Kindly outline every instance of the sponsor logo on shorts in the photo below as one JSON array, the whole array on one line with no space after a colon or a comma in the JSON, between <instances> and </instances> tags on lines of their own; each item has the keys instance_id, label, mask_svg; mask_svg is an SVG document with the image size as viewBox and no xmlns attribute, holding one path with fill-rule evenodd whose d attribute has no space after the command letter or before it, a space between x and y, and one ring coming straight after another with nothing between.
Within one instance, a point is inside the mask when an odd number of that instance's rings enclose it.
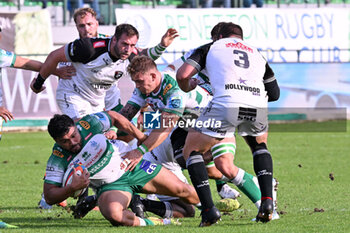
<instances>
[{"instance_id":1,"label":"sponsor logo on shorts","mask_svg":"<svg viewBox=\"0 0 350 233\"><path fill-rule=\"evenodd\" d=\"M152 174L156 168L157 166L156 164L152 163L149 161L144 160L144 162L143 160L140 166L140 168L146 172L148 174Z\"/></svg>"},{"instance_id":2,"label":"sponsor logo on shorts","mask_svg":"<svg viewBox=\"0 0 350 233\"><path fill-rule=\"evenodd\" d=\"M239 107L239 111L237 119L241 121L248 121L255 122L256 120L257 113L257 109L249 108Z\"/></svg>"}]
</instances>

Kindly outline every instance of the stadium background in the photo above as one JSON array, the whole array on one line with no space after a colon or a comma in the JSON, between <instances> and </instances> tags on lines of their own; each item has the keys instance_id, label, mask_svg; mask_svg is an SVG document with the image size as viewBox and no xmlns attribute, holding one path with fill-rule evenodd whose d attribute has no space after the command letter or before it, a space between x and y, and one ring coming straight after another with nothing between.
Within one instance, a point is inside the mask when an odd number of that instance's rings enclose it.
<instances>
[{"instance_id":1,"label":"stadium background","mask_svg":"<svg viewBox=\"0 0 350 233\"><path fill-rule=\"evenodd\" d=\"M219 21L230 21L240 24L244 29L246 41L259 48L274 70L281 88L281 97L279 101L270 105L270 120L307 120L344 119L349 118L350 102L350 14L348 1L332 1L328 4L318 1L276 1L268 1L263 8L177 8L191 5L185 1L118 1L99 0L101 11L107 24L99 26L99 32L112 35L115 28L114 22L134 24L140 33L139 47L147 47L155 45L168 27L175 27L180 35L157 62L161 68L190 49L210 41L210 30ZM78 37L74 23L65 12L64 0L49 2L47 9L41 9L40 1L30 1L26 0L10 2L2 0L0 6L0 23L3 37L0 43L1 48L15 52L20 55L43 61L49 52L73 40ZM4 125L4 130L46 129L48 118L59 111L55 102L55 90L58 78L53 77L46 81L46 91L38 95L34 94L29 87L30 81L37 73L7 68L2 70L2 83L4 103L17 119ZM133 83L125 77L120 82L123 103L127 101L133 91ZM108 7L113 1L113 9ZM241 1L234 3L240 5Z\"/></svg>"}]
</instances>

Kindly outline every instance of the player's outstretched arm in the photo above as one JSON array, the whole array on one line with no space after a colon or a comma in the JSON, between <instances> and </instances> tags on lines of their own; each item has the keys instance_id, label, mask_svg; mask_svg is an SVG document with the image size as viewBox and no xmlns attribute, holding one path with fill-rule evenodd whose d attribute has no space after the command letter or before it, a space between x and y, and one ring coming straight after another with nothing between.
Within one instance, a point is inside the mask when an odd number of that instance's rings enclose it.
<instances>
[{"instance_id":1,"label":"player's outstretched arm","mask_svg":"<svg viewBox=\"0 0 350 233\"><path fill-rule=\"evenodd\" d=\"M154 60L158 59L163 53L168 46L172 43L175 38L179 36L177 30L172 28L169 28L165 34L163 35L160 43L154 47L153 47L146 49L141 50L140 55L145 55L150 57Z\"/></svg>"},{"instance_id":2,"label":"player's outstretched arm","mask_svg":"<svg viewBox=\"0 0 350 233\"><path fill-rule=\"evenodd\" d=\"M124 132L125 132L134 137L139 141L144 141L147 136L146 136L135 126L126 118L122 115L114 111L108 111L109 116L110 115L112 122L113 125Z\"/></svg>"},{"instance_id":3,"label":"player's outstretched arm","mask_svg":"<svg viewBox=\"0 0 350 233\"><path fill-rule=\"evenodd\" d=\"M33 79L33 80L30 85L30 86L33 91L33 92L38 93L44 90L46 88L43 85L45 81L49 76L50 74L54 74L56 71L57 64L60 62L66 62L67 60L65 56L64 47L64 46L60 48L56 50L55 50L49 54L45 62L41 67L40 71L37 78Z\"/></svg>"},{"instance_id":4,"label":"player's outstretched arm","mask_svg":"<svg viewBox=\"0 0 350 233\"><path fill-rule=\"evenodd\" d=\"M28 70L39 72L41 67L43 63L39 61L28 59L20 56L16 56L16 59L14 64L14 68L18 68Z\"/></svg>"},{"instance_id":5,"label":"player's outstretched arm","mask_svg":"<svg viewBox=\"0 0 350 233\"><path fill-rule=\"evenodd\" d=\"M179 36L179 35L176 29L172 28L169 28L166 32L162 37L160 44L164 47L166 47L170 46L174 39Z\"/></svg>"}]
</instances>

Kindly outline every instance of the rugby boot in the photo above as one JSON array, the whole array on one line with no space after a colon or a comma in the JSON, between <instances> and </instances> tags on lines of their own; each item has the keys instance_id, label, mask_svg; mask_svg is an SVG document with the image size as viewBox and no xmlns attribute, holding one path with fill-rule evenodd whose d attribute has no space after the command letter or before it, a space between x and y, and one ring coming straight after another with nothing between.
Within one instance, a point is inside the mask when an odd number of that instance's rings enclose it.
<instances>
[{"instance_id":1,"label":"rugby boot","mask_svg":"<svg viewBox=\"0 0 350 233\"><path fill-rule=\"evenodd\" d=\"M260 221L264 223L269 222L271 219L272 221L273 211L274 211L273 200L271 199L264 199L266 200L262 200L261 205L259 209L258 213L256 217L256 221L258 222Z\"/></svg>"},{"instance_id":2,"label":"rugby boot","mask_svg":"<svg viewBox=\"0 0 350 233\"><path fill-rule=\"evenodd\" d=\"M145 207L141 201L141 197L138 195L133 195L132 199L129 205L129 208L134 212L137 217L144 218Z\"/></svg>"},{"instance_id":3,"label":"rugby boot","mask_svg":"<svg viewBox=\"0 0 350 233\"><path fill-rule=\"evenodd\" d=\"M201 214L202 218L201 222L199 226L200 227L204 227L209 226L213 224L217 223L217 221L221 219L221 214L219 210L214 206L212 208L204 210L202 210Z\"/></svg>"},{"instance_id":4,"label":"rugby boot","mask_svg":"<svg viewBox=\"0 0 350 233\"><path fill-rule=\"evenodd\" d=\"M97 197L96 195L92 195L84 198L83 198L77 202L76 206L72 208L74 218L76 219L80 219L84 217L87 213L97 206Z\"/></svg>"}]
</instances>

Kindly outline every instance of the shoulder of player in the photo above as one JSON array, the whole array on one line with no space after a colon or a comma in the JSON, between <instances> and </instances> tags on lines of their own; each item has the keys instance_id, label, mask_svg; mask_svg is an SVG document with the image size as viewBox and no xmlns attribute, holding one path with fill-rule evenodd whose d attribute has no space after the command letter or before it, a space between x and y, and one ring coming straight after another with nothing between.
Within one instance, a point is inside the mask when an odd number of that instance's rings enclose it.
<instances>
[{"instance_id":1,"label":"shoulder of player","mask_svg":"<svg viewBox=\"0 0 350 233\"><path fill-rule=\"evenodd\" d=\"M176 80L171 73L163 73L163 80L161 86L161 94L166 98L175 94L178 95L183 95L184 92L180 89Z\"/></svg>"},{"instance_id":2,"label":"shoulder of player","mask_svg":"<svg viewBox=\"0 0 350 233\"><path fill-rule=\"evenodd\" d=\"M52 152L50 159L56 159L54 160L59 159L66 160L73 155L72 154L72 153L68 151L67 151L60 146L56 143L55 143L53 147Z\"/></svg>"},{"instance_id":3,"label":"shoulder of player","mask_svg":"<svg viewBox=\"0 0 350 233\"><path fill-rule=\"evenodd\" d=\"M81 39L78 39L72 42L67 45L66 51L71 58L73 62L87 62L96 59L96 58L109 50L110 38L85 38Z\"/></svg>"},{"instance_id":4,"label":"shoulder of player","mask_svg":"<svg viewBox=\"0 0 350 233\"><path fill-rule=\"evenodd\" d=\"M94 124L99 124L100 121L99 118L109 118L109 116L107 113L103 112L99 113L96 113L87 115L82 118L76 122L77 127L79 128L81 127L87 130L88 130L96 125Z\"/></svg>"}]
</instances>

